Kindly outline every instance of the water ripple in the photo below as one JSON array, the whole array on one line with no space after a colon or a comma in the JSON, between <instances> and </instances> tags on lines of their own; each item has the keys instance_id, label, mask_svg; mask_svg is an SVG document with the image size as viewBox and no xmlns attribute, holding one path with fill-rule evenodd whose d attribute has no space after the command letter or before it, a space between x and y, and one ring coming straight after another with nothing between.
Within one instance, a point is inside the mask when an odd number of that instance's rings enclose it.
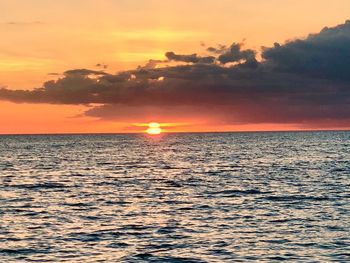
<instances>
[{"instance_id":1,"label":"water ripple","mask_svg":"<svg viewBox=\"0 0 350 263\"><path fill-rule=\"evenodd\" d=\"M350 262L350 169L350 132L292 132L288 133L259 133L171 134L155 139L139 135L0 136L0 262L203 262L277 262L281 261L302 262Z\"/></svg>"}]
</instances>

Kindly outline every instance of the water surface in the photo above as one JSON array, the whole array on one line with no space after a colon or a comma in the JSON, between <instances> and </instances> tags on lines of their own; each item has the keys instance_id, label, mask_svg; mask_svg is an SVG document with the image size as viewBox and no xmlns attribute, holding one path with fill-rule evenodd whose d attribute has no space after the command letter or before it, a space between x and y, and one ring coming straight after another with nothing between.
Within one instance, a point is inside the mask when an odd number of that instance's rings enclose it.
<instances>
[{"instance_id":1,"label":"water surface","mask_svg":"<svg viewBox=\"0 0 350 263\"><path fill-rule=\"evenodd\" d=\"M303 262L350 261L350 132L289 132L285 133L237 133L169 134L158 137L138 135L63 135L41 136L0 136L0 262L203 262L277 262L283 260Z\"/></svg>"}]
</instances>

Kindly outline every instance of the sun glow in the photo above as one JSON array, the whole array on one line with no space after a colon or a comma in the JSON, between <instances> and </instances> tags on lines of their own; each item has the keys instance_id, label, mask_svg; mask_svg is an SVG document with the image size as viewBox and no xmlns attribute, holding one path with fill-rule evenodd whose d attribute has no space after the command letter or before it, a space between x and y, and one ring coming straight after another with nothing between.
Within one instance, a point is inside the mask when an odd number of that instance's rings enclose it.
<instances>
[{"instance_id":1,"label":"sun glow","mask_svg":"<svg viewBox=\"0 0 350 263\"><path fill-rule=\"evenodd\" d=\"M155 122L152 122L148 124L148 129L145 131L150 135L159 135L162 131L161 127L160 129L160 124Z\"/></svg>"}]
</instances>

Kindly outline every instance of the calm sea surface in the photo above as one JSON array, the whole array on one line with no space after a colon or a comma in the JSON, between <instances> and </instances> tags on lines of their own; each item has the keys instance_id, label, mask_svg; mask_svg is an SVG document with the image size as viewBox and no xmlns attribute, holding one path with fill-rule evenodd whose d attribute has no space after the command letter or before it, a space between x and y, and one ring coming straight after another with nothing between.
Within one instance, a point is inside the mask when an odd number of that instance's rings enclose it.
<instances>
[{"instance_id":1,"label":"calm sea surface","mask_svg":"<svg viewBox=\"0 0 350 263\"><path fill-rule=\"evenodd\" d=\"M265 262L277 262L284 260L303 262L350 262L350 132L292 132L280 133L169 134L158 137L135 135L0 136L0 262L244 262L248 261Z\"/></svg>"}]
</instances>

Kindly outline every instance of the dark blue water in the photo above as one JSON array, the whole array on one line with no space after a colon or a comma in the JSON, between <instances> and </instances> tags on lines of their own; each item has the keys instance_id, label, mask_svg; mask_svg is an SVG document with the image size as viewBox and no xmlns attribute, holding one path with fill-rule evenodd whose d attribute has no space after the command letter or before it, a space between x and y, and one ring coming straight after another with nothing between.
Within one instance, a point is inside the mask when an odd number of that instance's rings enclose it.
<instances>
[{"instance_id":1,"label":"dark blue water","mask_svg":"<svg viewBox=\"0 0 350 263\"><path fill-rule=\"evenodd\" d=\"M12 136L0 136L0 262L244 262L248 261L265 262L278 262L282 260L305 262L350 262L350 132L293 132L283 133L168 134L161 137L150 137L139 135Z\"/></svg>"}]
</instances>

